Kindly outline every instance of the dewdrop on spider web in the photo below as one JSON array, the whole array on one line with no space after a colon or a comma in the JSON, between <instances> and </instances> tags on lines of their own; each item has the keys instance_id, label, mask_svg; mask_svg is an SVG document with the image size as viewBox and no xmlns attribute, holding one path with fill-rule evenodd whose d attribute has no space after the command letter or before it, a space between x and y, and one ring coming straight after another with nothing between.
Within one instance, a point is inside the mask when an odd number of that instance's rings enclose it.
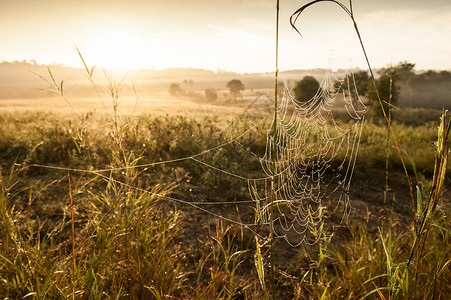
<instances>
[{"instance_id":1,"label":"dewdrop on spider web","mask_svg":"<svg viewBox=\"0 0 451 300\"><path fill-rule=\"evenodd\" d=\"M284 239L293 247L305 243L315 243L323 236L327 220L333 214L340 214L341 221L346 219L350 211L349 190L358 150L366 109L357 92L353 76L345 74L341 79L333 71L328 71L314 97L307 101L296 100L291 94L286 84L284 86L284 94L277 108L277 119L268 130L265 155L259 159L266 176L265 178L248 180L250 194L256 205L256 222L268 226L271 222L271 205L273 214L273 232L275 237ZM274 177L274 190L270 188Z\"/></svg>"}]
</instances>

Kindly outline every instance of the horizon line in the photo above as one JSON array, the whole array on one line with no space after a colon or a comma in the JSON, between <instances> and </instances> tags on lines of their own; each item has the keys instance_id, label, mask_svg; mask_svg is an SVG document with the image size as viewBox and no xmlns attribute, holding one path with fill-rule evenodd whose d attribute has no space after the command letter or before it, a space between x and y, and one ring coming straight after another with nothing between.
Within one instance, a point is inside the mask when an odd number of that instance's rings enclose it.
<instances>
[{"instance_id":1,"label":"horizon line","mask_svg":"<svg viewBox=\"0 0 451 300\"><path fill-rule=\"evenodd\" d=\"M145 71L157 71L180 70L188 70L209 71L217 74L226 73L231 73L244 75L249 74L266 74L275 73L275 69L266 71L245 71L245 72L230 70L219 68L214 69L198 67L184 67L182 66L178 67L170 66L165 68L145 67L136 68L138 67L122 68L106 68L99 65L94 65L105 71L116 72ZM24 59L20 60L4 60L0 61L0 65L6 63L13 64L18 64L23 63L35 66L48 67L59 67L77 69L84 69L84 66L73 66L73 65L56 62L46 63L41 63L34 59ZM279 73L284 72L304 71L321 70L328 70L332 68L320 67L308 68L285 69L279 70ZM334 71L347 70L368 70L368 67L361 68L363 67L356 66L347 68L342 67L333 69ZM431 71L451 71L451 69L422 68L422 69L415 70L416 72ZM383 67L373 67L374 70L385 68L391 66L388 64Z\"/></svg>"}]
</instances>

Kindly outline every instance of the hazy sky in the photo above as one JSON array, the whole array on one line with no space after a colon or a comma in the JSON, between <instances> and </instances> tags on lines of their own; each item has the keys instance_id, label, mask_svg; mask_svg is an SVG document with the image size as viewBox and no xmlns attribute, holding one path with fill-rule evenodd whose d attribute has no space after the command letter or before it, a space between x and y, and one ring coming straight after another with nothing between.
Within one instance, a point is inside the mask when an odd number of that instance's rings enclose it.
<instances>
[{"instance_id":1,"label":"hazy sky","mask_svg":"<svg viewBox=\"0 0 451 300\"><path fill-rule=\"evenodd\" d=\"M74 43L78 46L89 65L98 65L107 69L118 68L144 68L191 67L215 70L220 69L242 72L274 71L275 41L275 0L77 0L0 0L0 61L27 60L35 59L38 63L59 63L79 67L83 66L74 49ZM417 64L417 69L451 69L451 0L353 0L354 12L371 62L374 67L380 67L406 60ZM317 4L305 11L298 24L303 36L301 37L289 27L289 15L308 1L280 0L280 70L303 69L322 67L364 67L364 58L350 19L334 4L325 2Z\"/></svg>"}]
</instances>

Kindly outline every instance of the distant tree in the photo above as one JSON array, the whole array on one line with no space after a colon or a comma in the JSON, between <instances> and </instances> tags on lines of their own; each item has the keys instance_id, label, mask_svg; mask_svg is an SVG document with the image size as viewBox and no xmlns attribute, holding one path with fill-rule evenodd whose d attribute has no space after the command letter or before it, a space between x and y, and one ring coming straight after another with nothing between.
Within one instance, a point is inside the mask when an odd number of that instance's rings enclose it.
<instances>
[{"instance_id":1,"label":"distant tree","mask_svg":"<svg viewBox=\"0 0 451 300\"><path fill-rule=\"evenodd\" d=\"M378 92L384 108L385 112L388 113L389 105L389 100L393 106L398 100L399 90L397 83L397 77L395 73L391 73L384 72L380 76L376 81ZM383 116L382 112L374 85L371 80L368 84L368 89L366 95L368 99L374 103L374 108L379 116Z\"/></svg>"},{"instance_id":2,"label":"distant tree","mask_svg":"<svg viewBox=\"0 0 451 300\"><path fill-rule=\"evenodd\" d=\"M359 72L352 73L348 76L345 77L342 87L346 91L349 89L352 97L356 97L358 93L358 95L365 96L367 92L368 88L368 83L370 82L370 78L369 75L367 71L357 71ZM348 80L349 80L351 84L349 86L348 84ZM355 81L355 85L354 87L354 83Z\"/></svg>"},{"instance_id":3,"label":"distant tree","mask_svg":"<svg viewBox=\"0 0 451 300\"><path fill-rule=\"evenodd\" d=\"M420 84L418 85L427 84L436 84L445 83L445 82L449 84L451 81L451 72L447 71L439 71L439 72L431 70L429 70L425 72L415 76L412 80L414 84Z\"/></svg>"},{"instance_id":4,"label":"distant tree","mask_svg":"<svg viewBox=\"0 0 451 300\"><path fill-rule=\"evenodd\" d=\"M212 88L207 88L209 89L205 89L205 99L209 101L213 101L217 100L218 97L217 92L216 90Z\"/></svg>"},{"instance_id":5,"label":"distant tree","mask_svg":"<svg viewBox=\"0 0 451 300\"><path fill-rule=\"evenodd\" d=\"M180 84L176 83L172 83L169 88L169 92L172 97L175 97L180 96L185 94L185 90L183 90L180 86Z\"/></svg>"},{"instance_id":6,"label":"distant tree","mask_svg":"<svg viewBox=\"0 0 451 300\"><path fill-rule=\"evenodd\" d=\"M296 100L305 102L313 98L320 88L320 84L317 79L312 76L306 76L300 81L296 82L295 86L293 89L294 97Z\"/></svg>"},{"instance_id":7,"label":"distant tree","mask_svg":"<svg viewBox=\"0 0 451 300\"><path fill-rule=\"evenodd\" d=\"M237 79L234 79L228 82L227 83L226 87L229 88L230 92L234 97L234 101L236 101L236 97L241 93L239 92L245 89L245 88L241 80Z\"/></svg>"},{"instance_id":8,"label":"distant tree","mask_svg":"<svg viewBox=\"0 0 451 300\"><path fill-rule=\"evenodd\" d=\"M193 88L194 81L191 79L187 79L183 80L183 83L186 88L190 90Z\"/></svg>"},{"instance_id":9,"label":"distant tree","mask_svg":"<svg viewBox=\"0 0 451 300\"><path fill-rule=\"evenodd\" d=\"M383 68L379 71L379 74L384 75L390 75L398 81L407 81L412 78L415 74L414 72L415 64L411 63L407 61L402 61L404 62L397 63L399 64L393 67Z\"/></svg>"},{"instance_id":10,"label":"distant tree","mask_svg":"<svg viewBox=\"0 0 451 300\"><path fill-rule=\"evenodd\" d=\"M447 71L437 71L429 70L419 74L415 74L410 77L408 81L402 83L401 101L400 106L422 107L435 108L442 108L451 109L451 99L449 91L451 90L451 72Z\"/></svg>"}]
</instances>

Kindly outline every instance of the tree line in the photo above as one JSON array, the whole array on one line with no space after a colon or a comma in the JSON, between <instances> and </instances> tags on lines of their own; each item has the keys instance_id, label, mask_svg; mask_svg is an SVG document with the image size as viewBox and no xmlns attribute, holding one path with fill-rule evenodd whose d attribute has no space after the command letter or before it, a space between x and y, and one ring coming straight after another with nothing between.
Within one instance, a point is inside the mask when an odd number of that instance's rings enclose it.
<instances>
[{"instance_id":1,"label":"tree line","mask_svg":"<svg viewBox=\"0 0 451 300\"><path fill-rule=\"evenodd\" d=\"M191 98L199 98L197 99L203 98L201 94L193 92L188 92L181 87L179 83L172 83L169 88L169 94L173 97L187 96ZM241 91L245 90L244 84L238 79L234 79L227 82L226 86L229 90L230 94L233 98L234 102L236 102L237 98L240 94ZM210 101L214 101L218 99L218 94L216 89L212 88L208 88L204 90L204 96L205 100ZM185 81L190 83L191 87L193 86L193 80L188 80L190 81Z\"/></svg>"},{"instance_id":2,"label":"tree line","mask_svg":"<svg viewBox=\"0 0 451 300\"><path fill-rule=\"evenodd\" d=\"M376 83L380 97L386 111L391 107L393 107L451 108L451 97L449 92L451 89L451 72L447 71L438 71L430 70L423 72L416 72L414 63L403 61L394 66L379 69L376 73ZM358 94L367 98L369 104L374 104L374 111L380 111L376 92L372 80L367 71L361 70L353 73L346 77L341 87L346 90L349 78L352 78L354 88L348 91L353 98ZM304 76L302 79L296 82L292 90L294 98L300 101L306 101L314 97L317 92L320 91L320 83L314 76ZM204 94L188 91L181 87L180 83L172 83L169 88L170 95L174 97L186 97L214 101L218 99L218 91L214 88L208 88L204 90ZM225 86L229 89L229 94L235 102L245 88L240 79L234 79L227 82ZM184 86L193 88L193 80L184 80Z\"/></svg>"},{"instance_id":3,"label":"tree line","mask_svg":"<svg viewBox=\"0 0 451 300\"><path fill-rule=\"evenodd\" d=\"M407 61L403 61L394 66L382 68L376 73L376 85L385 110L388 110L389 106L408 107L437 108L447 108L451 107L451 72L447 71L438 71L430 70L419 73L415 72L415 64L411 63ZM346 77L342 85L343 90L349 86L348 81L351 77L355 85L355 89L350 89L351 96L355 97L357 93L361 96L364 96L368 99L370 104L378 104L377 94L372 80L368 72L361 70L353 73ZM295 99L299 101L305 101L314 97L317 92L320 88L319 82L312 76L306 76L296 83L292 91ZM373 110L380 110L378 107Z\"/></svg>"}]
</instances>

